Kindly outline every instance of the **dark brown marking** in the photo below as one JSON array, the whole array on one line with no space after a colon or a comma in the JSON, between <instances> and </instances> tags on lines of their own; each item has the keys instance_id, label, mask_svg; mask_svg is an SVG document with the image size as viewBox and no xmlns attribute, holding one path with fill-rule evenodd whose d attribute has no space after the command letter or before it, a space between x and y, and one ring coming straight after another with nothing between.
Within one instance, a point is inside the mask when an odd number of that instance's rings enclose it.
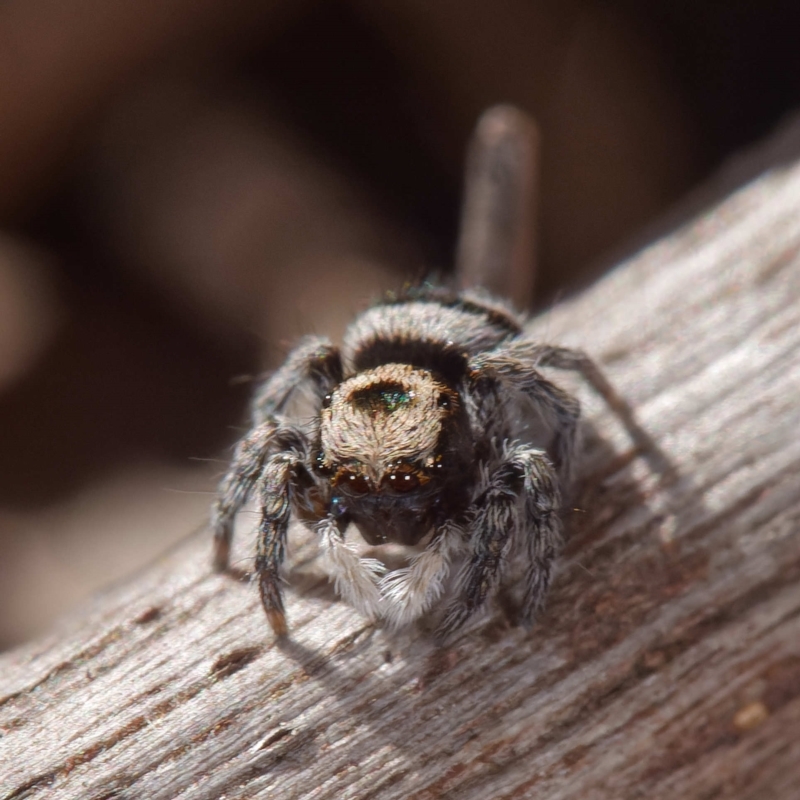
<instances>
[{"instance_id":1,"label":"dark brown marking","mask_svg":"<svg viewBox=\"0 0 800 800\"><path fill-rule=\"evenodd\" d=\"M211 675L217 679L224 679L234 674L242 669L256 659L261 652L261 649L257 647L249 647L235 650L217 659L211 669Z\"/></svg>"}]
</instances>

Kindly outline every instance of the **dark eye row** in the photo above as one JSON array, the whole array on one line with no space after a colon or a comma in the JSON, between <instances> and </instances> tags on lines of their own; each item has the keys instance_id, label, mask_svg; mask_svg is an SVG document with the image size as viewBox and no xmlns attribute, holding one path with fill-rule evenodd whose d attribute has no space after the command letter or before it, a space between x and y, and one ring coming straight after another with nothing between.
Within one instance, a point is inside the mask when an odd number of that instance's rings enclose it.
<instances>
[{"instance_id":1,"label":"dark eye row","mask_svg":"<svg viewBox=\"0 0 800 800\"><path fill-rule=\"evenodd\" d=\"M408 465L399 465L395 470L385 475L381 483L381 488L387 488L395 492L404 493L412 491L427 483L429 479L425 473ZM365 474L343 469L338 472L333 482L337 487L344 488L356 494L366 494L374 490L372 482Z\"/></svg>"}]
</instances>

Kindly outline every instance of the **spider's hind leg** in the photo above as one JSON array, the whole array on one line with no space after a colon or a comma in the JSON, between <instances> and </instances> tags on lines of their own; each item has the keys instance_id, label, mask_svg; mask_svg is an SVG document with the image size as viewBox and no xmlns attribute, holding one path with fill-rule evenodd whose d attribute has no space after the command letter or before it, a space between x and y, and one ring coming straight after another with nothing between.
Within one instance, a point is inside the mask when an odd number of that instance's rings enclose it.
<instances>
[{"instance_id":1,"label":"spider's hind leg","mask_svg":"<svg viewBox=\"0 0 800 800\"><path fill-rule=\"evenodd\" d=\"M592 359L581 350L545 344L537 344L520 338L511 348L520 350L519 357L524 358L537 366L578 372L615 413L626 423L632 417L632 413L626 401L621 397L602 371Z\"/></svg>"},{"instance_id":2,"label":"spider's hind leg","mask_svg":"<svg viewBox=\"0 0 800 800\"><path fill-rule=\"evenodd\" d=\"M578 372L583 378L602 399L620 421L640 452L654 471L660 474L667 483L677 478L677 474L674 466L648 432L642 427L628 402L621 396L599 367L587 354L580 350L537 343L522 337L507 345L506 352L508 356L537 368L541 367Z\"/></svg>"}]
</instances>

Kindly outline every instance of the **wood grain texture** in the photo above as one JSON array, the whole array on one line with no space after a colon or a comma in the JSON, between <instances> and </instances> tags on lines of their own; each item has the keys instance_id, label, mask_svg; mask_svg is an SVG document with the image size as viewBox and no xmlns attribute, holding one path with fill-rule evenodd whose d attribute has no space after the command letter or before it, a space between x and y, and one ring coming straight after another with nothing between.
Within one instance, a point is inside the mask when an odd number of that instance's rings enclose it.
<instances>
[{"instance_id":1,"label":"wood grain texture","mask_svg":"<svg viewBox=\"0 0 800 800\"><path fill-rule=\"evenodd\" d=\"M112 590L53 635L0 658L0 798L150 798L458 798L462 800L528 798L795 798L800 781L800 348L800 165L768 148L748 162L775 167L623 265L587 292L531 323L536 337L584 347L599 359L673 466L672 479L654 471L602 404L582 389L588 418L576 511L567 514L571 540L545 613L532 633L506 627L498 616L460 639L448 653L434 658L423 640L375 631L332 595L312 563L298 565L287 605L294 639L275 646L251 586L210 572L208 534L197 534L126 585ZM783 134L800 153L800 124Z\"/></svg>"}]
</instances>

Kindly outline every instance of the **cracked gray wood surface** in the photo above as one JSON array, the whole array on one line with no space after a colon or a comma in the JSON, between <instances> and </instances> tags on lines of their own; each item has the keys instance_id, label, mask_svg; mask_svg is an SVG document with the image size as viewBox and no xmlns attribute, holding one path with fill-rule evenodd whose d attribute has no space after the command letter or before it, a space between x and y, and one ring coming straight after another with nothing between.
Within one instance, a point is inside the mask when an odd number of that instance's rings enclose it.
<instances>
[{"instance_id":1,"label":"cracked gray wood surface","mask_svg":"<svg viewBox=\"0 0 800 800\"><path fill-rule=\"evenodd\" d=\"M461 638L448 653L435 659L422 641L370 629L309 570L287 597L293 641L276 647L251 586L210 572L208 534L197 534L130 582L105 594L51 636L0 657L0 798L332 798L676 798L795 798L800 781L800 269L800 125L784 131L784 151L764 149L747 163L775 168L625 263L591 289L531 323L537 337L585 348L603 364L675 470L671 481L654 472L601 402L581 388L589 418L578 494L566 521L571 538L545 613L532 633L509 628L496 618Z\"/></svg>"}]
</instances>

